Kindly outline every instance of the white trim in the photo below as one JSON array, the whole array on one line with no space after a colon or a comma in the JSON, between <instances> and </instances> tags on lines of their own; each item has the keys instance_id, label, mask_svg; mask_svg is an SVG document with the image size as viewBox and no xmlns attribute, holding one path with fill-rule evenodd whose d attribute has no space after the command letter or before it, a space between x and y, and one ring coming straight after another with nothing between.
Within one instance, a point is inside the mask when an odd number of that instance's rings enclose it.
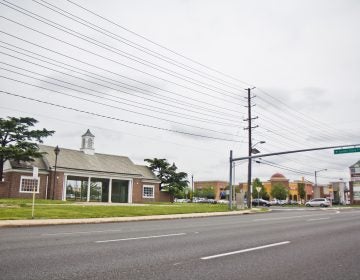
<instances>
[{"instance_id":1,"label":"white trim","mask_svg":"<svg viewBox=\"0 0 360 280\"><path fill-rule=\"evenodd\" d=\"M110 178L109 181L108 196L108 203L112 203L112 178Z\"/></svg>"},{"instance_id":2,"label":"white trim","mask_svg":"<svg viewBox=\"0 0 360 280\"><path fill-rule=\"evenodd\" d=\"M65 199L66 197L66 183L68 179L68 176L80 177L87 178L88 180L89 187L90 187L90 183L92 178L98 178L109 179L109 200L111 200L112 190L112 180L119 180L128 181L128 203L132 203L133 193L133 179L131 178L126 177L108 176L100 176L94 175L90 177L85 173L64 173L64 179L65 177L64 184L65 188L64 193ZM89 200L86 201L90 201L90 192L88 188L88 196ZM110 181L111 183L111 194L110 191Z\"/></svg>"},{"instance_id":3,"label":"white trim","mask_svg":"<svg viewBox=\"0 0 360 280\"><path fill-rule=\"evenodd\" d=\"M133 180L129 180L128 185L128 203L132 203L133 191Z\"/></svg>"},{"instance_id":4,"label":"white trim","mask_svg":"<svg viewBox=\"0 0 360 280\"><path fill-rule=\"evenodd\" d=\"M33 191L23 191L22 188L23 180L35 180L33 181L37 180L37 184L35 193L40 193L39 192L40 186L40 177L35 178L31 176L21 176L20 180L19 193L34 193Z\"/></svg>"},{"instance_id":5,"label":"white trim","mask_svg":"<svg viewBox=\"0 0 360 280\"><path fill-rule=\"evenodd\" d=\"M76 170L78 169L70 170L65 168L59 167L57 167L57 172L62 172L72 176L76 176L87 177L92 176L90 177L109 178L118 178L131 179L135 178L144 179L143 177L139 177L139 174L122 174L111 172L94 171L88 170L90 171L84 170Z\"/></svg>"},{"instance_id":6,"label":"white trim","mask_svg":"<svg viewBox=\"0 0 360 280\"><path fill-rule=\"evenodd\" d=\"M91 184L91 178L93 178L89 176L88 179L87 194L87 202L90 202L90 198Z\"/></svg>"},{"instance_id":7,"label":"white trim","mask_svg":"<svg viewBox=\"0 0 360 280\"><path fill-rule=\"evenodd\" d=\"M47 201L48 191L48 176L46 176L46 181L45 194L45 198Z\"/></svg>"},{"instance_id":8,"label":"white trim","mask_svg":"<svg viewBox=\"0 0 360 280\"><path fill-rule=\"evenodd\" d=\"M155 198L155 186L153 185L143 185L142 188L142 198ZM144 188L151 188L152 190L152 196L145 196L144 190L146 189Z\"/></svg>"},{"instance_id":9,"label":"white trim","mask_svg":"<svg viewBox=\"0 0 360 280\"><path fill-rule=\"evenodd\" d=\"M4 174L7 173L11 172L22 173L31 174L32 176L33 172L32 169L18 168L12 168L10 169L4 170ZM50 172L39 169L39 173L37 174L42 175L48 175L49 173Z\"/></svg>"},{"instance_id":10,"label":"white trim","mask_svg":"<svg viewBox=\"0 0 360 280\"><path fill-rule=\"evenodd\" d=\"M66 187L67 179L67 175L64 174L63 179L63 185L62 200L65 201L66 201Z\"/></svg>"}]
</instances>

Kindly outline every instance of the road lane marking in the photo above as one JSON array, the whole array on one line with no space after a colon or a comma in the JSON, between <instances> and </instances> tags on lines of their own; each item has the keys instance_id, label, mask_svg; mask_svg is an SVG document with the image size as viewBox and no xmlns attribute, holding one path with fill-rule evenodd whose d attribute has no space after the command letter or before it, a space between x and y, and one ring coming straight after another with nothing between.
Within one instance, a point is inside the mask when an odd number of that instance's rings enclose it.
<instances>
[{"instance_id":1,"label":"road lane marking","mask_svg":"<svg viewBox=\"0 0 360 280\"><path fill-rule=\"evenodd\" d=\"M133 240L150 239L165 237L169 237L176 236L186 235L186 233L177 233L175 234L159 235L153 236L149 236L139 237L129 238L117 239L111 240L95 241L95 243L106 243L110 242L127 241Z\"/></svg>"},{"instance_id":2,"label":"road lane marking","mask_svg":"<svg viewBox=\"0 0 360 280\"><path fill-rule=\"evenodd\" d=\"M286 217L270 218L255 219L253 220L254 222L263 221L281 220L282 220L298 218L304 218L318 216L326 216L338 214L338 213L331 214L327 213L328 214L323 214L307 215L290 216Z\"/></svg>"},{"instance_id":3,"label":"road lane marking","mask_svg":"<svg viewBox=\"0 0 360 280\"><path fill-rule=\"evenodd\" d=\"M330 217L325 217L327 218L322 218L310 219L306 221L313 221L326 220L330 219Z\"/></svg>"},{"instance_id":4,"label":"road lane marking","mask_svg":"<svg viewBox=\"0 0 360 280\"><path fill-rule=\"evenodd\" d=\"M115 232L119 232L123 230L103 230L101 231L87 231L75 232L71 232L55 233L45 233L40 235L45 236L62 235L66 235L81 234L98 233Z\"/></svg>"},{"instance_id":5,"label":"road lane marking","mask_svg":"<svg viewBox=\"0 0 360 280\"><path fill-rule=\"evenodd\" d=\"M207 260L211 259L218 258L231 255L239 254L252 251L259 250L272 247L278 246L285 245L290 243L290 241L285 241L283 242L275 243L261 246L247 249L236 251L220 254L204 257L200 258L203 260Z\"/></svg>"}]
</instances>

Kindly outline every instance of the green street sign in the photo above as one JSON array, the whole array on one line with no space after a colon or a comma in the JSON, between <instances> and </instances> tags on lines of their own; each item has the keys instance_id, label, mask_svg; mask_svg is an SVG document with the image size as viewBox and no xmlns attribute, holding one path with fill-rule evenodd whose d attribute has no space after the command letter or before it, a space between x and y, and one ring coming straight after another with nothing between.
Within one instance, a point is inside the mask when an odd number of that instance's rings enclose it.
<instances>
[{"instance_id":1,"label":"green street sign","mask_svg":"<svg viewBox=\"0 0 360 280\"><path fill-rule=\"evenodd\" d=\"M340 154L351 153L360 152L360 147L356 147L352 148L338 149L334 150L334 154Z\"/></svg>"}]
</instances>

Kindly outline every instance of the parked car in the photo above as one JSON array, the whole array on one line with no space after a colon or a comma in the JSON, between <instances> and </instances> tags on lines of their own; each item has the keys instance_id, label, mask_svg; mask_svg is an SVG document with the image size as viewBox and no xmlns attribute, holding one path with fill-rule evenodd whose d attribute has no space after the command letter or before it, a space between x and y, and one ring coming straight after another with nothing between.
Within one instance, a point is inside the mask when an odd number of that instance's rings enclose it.
<instances>
[{"instance_id":1,"label":"parked car","mask_svg":"<svg viewBox=\"0 0 360 280\"><path fill-rule=\"evenodd\" d=\"M302 204L298 201L295 200L291 200L287 203L290 205L297 205Z\"/></svg>"},{"instance_id":2,"label":"parked car","mask_svg":"<svg viewBox=\"0 0 360 280\"><path fill-rule=\"evenodd\" d=\"M229 204L229 201L224 199L220 199L222 200L218 200L217 203L220 204Z\"/></svg>"},{"instance_id":3,"label":"parked car","mask_svg":"<svg viewBox=\"0 0 360 280\"><path fill-rule=\"evenodd\" d=\"M188 199L182 199L176 198L175 197L174 202L183 203L187 203L191 201Z\"/></svg>"},{"instance_id":4,"label":"parked car","mask_svg":"<svg viewBox=\"0 0 360 280\"><path fill-rule=\"evenodd\" d=\"M262 199L256 199L258 198L252 200L252 205L255 206L267 206L267 207L271 206L271 203L269 201Z\"/></svg>"},{"instance_id":5,"label":"parked car","mask_svg":"<svg viewBox=\"0 0 360 280\"><path fill-rule=\"evenodd\" d=\"M286 200L282 200L276 199L275 198L271 200L270 203L271 205L275 205L280 206L286 205Z\"/></svg>"},{"instance_id":6,"label":"parked car","mask_svg":"<svg viewBox=\"0 0 360 280\"><path fill-rule=\"evenodd\" d=\"M307 204L304 204L308 207L313 207L317 206L322 207L326 207L330 206L330 201L328 199L324 198L317 198L313 199L305 203Z\"/></svg>"},{"instance_id":7,"label":"parked car","mask_svg":"<svg viewBox=\"0 0 360 280\"><path fill-rule=\"evenodd\" d=\"M75 194L66 194L66 199L75 199Z\"/></svg>"}]
</instances>

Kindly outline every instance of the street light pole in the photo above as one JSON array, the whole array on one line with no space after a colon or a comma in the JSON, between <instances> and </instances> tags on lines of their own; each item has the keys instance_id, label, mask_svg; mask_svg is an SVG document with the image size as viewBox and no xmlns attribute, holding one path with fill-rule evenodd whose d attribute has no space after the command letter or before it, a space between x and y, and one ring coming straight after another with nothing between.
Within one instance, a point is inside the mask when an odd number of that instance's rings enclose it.
<instances>
[{"instance_id":1,"label":"street light pole","mask_svg":"<svg viewBox=\"0 0 360 280\"><path fill-rule=\"evenodd\" d=\"M191 202L193 202L194 192L194 177L192 173L191 179L192 177L191 184L191 189L192 193L191 198Z\"/></svg>"},{"instance_id":2,"label":"street light pole","mask_svg":"<svg viewBox=\"0 0 360 280\"><path fill-rule=\"evenodd\" d=\"M53 183L52 196L52 200L54 200L55 190L56 183L57 163L58 153L59 155L60 150L58 146L59 145L57 145L54 150L55 155L55 159L54 176Z\"/></svg>"},{"instance_id":3,"label":"street light pole","mask_svg":"<svg viewBox=\"0 0 360 280\"><path fill-rule=\"evenodd\" d=\"M248 187L247 204L248 208L251 208L252 204L251 199L251 186L252 160L253 159L249 158L248 165ZM250 137L251 132L250 132L249 137L249 157L251 157L253 153L256 154L260 152L256 149L253 148L258 144L263 144L266 142L264 141L260 141L252 145L251 136ZM249 125L249 130L251 131L251 121ZM251 118L251 114L250 112L250 117L248 118Z\"/></svg>"},{"instance_id":4,"label":"street light pole","mask_svg":"<svg viewBox=\"0 0 360 280\"><path fill-rule=\"evenodd\" d=\"M323 169L319 170L316 170L315 173L315 189L317 186L317 173L321 172L322 171L327 171L327 169Z\"/></svg>"},{"instance_id":5,"label":"street light pole","mask_svg":"<svg viewBox=\"0 0 360 280\"><path fill-rule=\"evenodd\" d=\"M232 175L233 167L232 169L233 161L233 152L234 151L230 150L230 157L229 161L230 165L229 180L229 209L232 210L232 203L233 205L232 198L232 181L233 179L232 180L233 173Z\"/></svg>"}]
</instances>

